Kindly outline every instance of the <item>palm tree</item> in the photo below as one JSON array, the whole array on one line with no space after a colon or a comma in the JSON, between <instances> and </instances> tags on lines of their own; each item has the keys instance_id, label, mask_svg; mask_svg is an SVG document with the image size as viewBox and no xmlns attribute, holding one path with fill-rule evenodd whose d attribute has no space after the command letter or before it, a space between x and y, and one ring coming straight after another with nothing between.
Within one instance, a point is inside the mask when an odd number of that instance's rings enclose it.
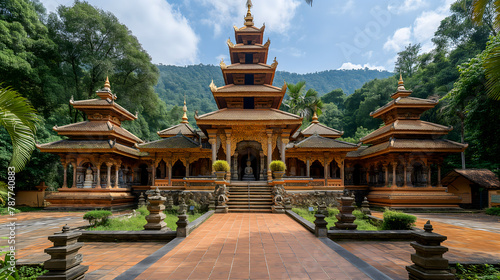
<instances>
[{"instance_id":1,"label":"palm tree","mask_svg":"<svg viewBox=\"0 0 500 280\"><path fill-rule=\"evenodd\" d=\"M487 86L488 94L492 99L500 100L500 44L495 44L492 48L490 52L484 61L483 66L484 67L487 80ZM473 0L472 19L476 24L482 24L486 10L491 8L494 12L493 25L493 32L495 36L500 29L500 0Z\"/></svg>"},{"instance_id":2,"label":"palm tree","mask_svg":"<svg viewBox=\"0 0 500 280\"><path fill-rule=\"evenodd\" d=\"M15 167L15 171L18 172L24 168L30 157L32 152L35 148L35 142L36 124L38 123L39 119L35 109L29 102L29 101L11 88L3 88L0 83L0 125L4 127L10 135L13 146L13 154L9 166Z\"/></svg>"},{"instance_id":3,"label":"palm tree","mask_svg":"<svg viewBox=\"0 0 500 280\"><path fill-rule=\"evenodd\" d=\"M318 115L321 115L323 104L317 93L314 89L305 90L305 81L301 81L296 84L287 83L287 91L288 99L284 102L285 106L289 108L289 112L299 115L305 119L309 119L315 111Z\"/></svg>"}]
</instances>

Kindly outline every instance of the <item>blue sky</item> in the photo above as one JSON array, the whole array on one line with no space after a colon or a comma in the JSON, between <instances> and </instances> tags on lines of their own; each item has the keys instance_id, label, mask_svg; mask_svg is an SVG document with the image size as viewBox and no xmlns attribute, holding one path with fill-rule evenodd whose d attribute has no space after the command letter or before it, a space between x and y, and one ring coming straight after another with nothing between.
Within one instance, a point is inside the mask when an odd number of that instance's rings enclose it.
<instances>
[{"instance_id":1,"label":"blue sky","mask_svg":"<svg viewBox=\"0 0 500 280\"><path fill-rule=\"evenodd\" d=\"M433 47L431 39L441 20L450 14L449 7L453 0L315 0L311 8L302 0L253 0L252 12L256 26L266 25L265 40L269 37L271 41L268 63L276 56L279 63L278 69L298 73L307 73L335 69L350 69L366 67L376 69L393 70L397 53L410 43L422 43L422 51L430 51ZM243 18L246 12L245 0L87 0L90 4L113 13L124 24L131 30L151 56L154 63L178 65L200 64L218 64L222 57L228 62L227 37L234 41L234 26L243 27ZM48 11L55 11L58 5L71 5L73 0L41 0Z\"/></svg>"}]
</instances>

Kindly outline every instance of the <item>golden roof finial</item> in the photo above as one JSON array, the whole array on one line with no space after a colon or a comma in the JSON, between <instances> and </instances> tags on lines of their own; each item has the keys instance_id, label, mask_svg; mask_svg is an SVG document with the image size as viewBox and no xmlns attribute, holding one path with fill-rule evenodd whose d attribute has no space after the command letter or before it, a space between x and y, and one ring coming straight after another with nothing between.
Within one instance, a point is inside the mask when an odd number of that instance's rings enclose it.
<instances>
[{"instance_id":1,"label":"golden roof finial","mask_svg":"<svg viewBox=\"0 0 500 280\"><path fill-rule=\"evenodd\" d=\"M106 80L104 85L104 89L110 90L110 84L108 76L107 75Z\"/></svg>"},{"instance_id":2,"label":"golden roof finial","mask_svg":"<svg viewBox=\"0 0 500 280\"><path fill-rule=\"evenodd\" d=\"M400 77L398 83L398 88L396 89L401 90L405 90L404 83L402 77L402 73L400 69Z\"/></svg>"},{"instance_id":3,"label":"golden roof finial","mask_svg":"<svg viewBox=\"0 0 500 280\"><path fill-rule=\"evenodd\" d=\"M318 118L316 111L317 111L317 107L315 105L314 112L312 119L312 123L319 123Z\"/></svg>"},{"instance_id":4,"label":"golden roof finial","mask_svg":"<svg viewBox=\"0 0 500 280\"><path fill-rule=\"evenodd\" d=\"M186 114L187 110L186 101L184 97L184 99L183 114L181 123L189 123L188 121L187 112Z\"/></svg>"},{"instance_id":5,"label":"golden roof finial","mask_svg":"<svg viewBox=\"0 0 500 280\"><path fill-rule=\"evenodd\" d=\"M249 27L254 25L253 21L253 17L250 10L253 5L252 4L251 0L247 0L246 6L248 7L247 13L245 19L244 17L245 21L244 25Z\"/></svg>"}]
</instances>

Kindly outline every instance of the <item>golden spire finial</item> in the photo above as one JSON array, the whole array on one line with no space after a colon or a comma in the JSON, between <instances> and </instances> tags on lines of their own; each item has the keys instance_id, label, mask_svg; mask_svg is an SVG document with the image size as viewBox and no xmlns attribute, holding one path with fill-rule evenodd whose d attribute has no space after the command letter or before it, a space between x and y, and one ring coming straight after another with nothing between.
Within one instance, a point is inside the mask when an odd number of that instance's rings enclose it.
<instances>
[{"instance_id":1,"label":"golden spire finial","mask_svg":"<svg viewBox=\"0 0 500 280\"><path fill-rule=\"evenodd\" d=\"M106 80L104 86L105 89L110 90L110 84L108 76L107 75Z\"/></svg>"},{"instance_id":2,"label":"golden spire finial","mask_svg":"<svg viewBox=\"0 0 500 280\"><path fill-rule=\"evenodd\" d=\"M189 123L188 121L187 112L186 114L187 110L186 101L184 97L184 99L183 114L181 123Z\"/></svg>"},{"instance_id":3,"label":"golden spire finial","mask_svg":"<svg viewBox=\"0 0 500 280\"><path fill-rule=\"evenodd\" d=\"M398 83L398 88L396 89L401 90L405 90L403 78L402 80L402 74L400 69L400 77Z\"/></svg>"},{"instance_id":4,"label":"golden spire finial","mask_svg":"<svg viewBox=\"0 0 500 280\"><path fill-rule=\"evenodd\" d=\"M253 21L253 17L250 10L253 5L252 4L251 0L247 0L247 1L246 5L248 9L247 12L245 19L245 26L252 26L254 25Z\"/></svg>"},{"instance_id":5,"label":"golden spire finial","mask_svg":"<svg viewBox=\"0 0 500 280\"><path fill-rule=\"evenodd\" d=\"M318 118L316 111L317 111L317 107L315 105L314 112L312 119L312 123L319 123Z\"/></svg>"}]
</instances>

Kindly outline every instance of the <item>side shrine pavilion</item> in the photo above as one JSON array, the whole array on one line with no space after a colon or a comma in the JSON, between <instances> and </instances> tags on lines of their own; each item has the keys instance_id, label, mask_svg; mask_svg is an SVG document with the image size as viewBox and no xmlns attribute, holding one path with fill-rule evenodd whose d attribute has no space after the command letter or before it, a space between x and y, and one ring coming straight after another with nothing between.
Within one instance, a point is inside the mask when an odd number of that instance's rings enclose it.
<instances>
[{"instance_id":1,"label":"side shrine pavilion","mask_svg":"<svg viewBox=\"0 0 500 280\"><path fill-rule=\"evenodd\" d=\"M382 119L386 125L361 139L363 146L337 140L344 132L320 124L315 113L311 125L301 130L302 120L300 116L279 110L287 88L286 82L281 88L272 85L278 63L276 58L268 65L269 38L264 44L264 27L255 28L249 0L243 28L234 27L235 43L228 39L230 65L221 60L220 65L225 85L217 86L212 82L209 86L218 107L216 111L194 117L199 130L189 125L184 102L182 122L157 133L162 139L146 143L122 127L121 122L138 118L116 103L117 96L112 93L107 78L103 89L96 92L98 99L69 101L73 107L84 112L89 120L54 128L57 133L69 139L38 145L39 150L59 155L64 168L64 183L58 192L51 193L46 198L52 208L113 208L131 206L140 191L155 189L213 193L215 186L212 165L215 160L222 159L230 163L230 170L225 177L228 187L245 185L266 188L272 185L273 180L269 165L272 160L283 160L287 166L284 187L288 193L341 192L348 189L367 196L372 205L399 207L457 207L459 198L441 186L440 166L446 154L465 151L466 145L438 138L449 132L452 128L420 120L420 114L436 105L437 101L410 97L411 91L405 89L401 78L391 102L371 113L373 117ZM67 184L70 175L72 184Z\"/></svg>"}]
</instances>

